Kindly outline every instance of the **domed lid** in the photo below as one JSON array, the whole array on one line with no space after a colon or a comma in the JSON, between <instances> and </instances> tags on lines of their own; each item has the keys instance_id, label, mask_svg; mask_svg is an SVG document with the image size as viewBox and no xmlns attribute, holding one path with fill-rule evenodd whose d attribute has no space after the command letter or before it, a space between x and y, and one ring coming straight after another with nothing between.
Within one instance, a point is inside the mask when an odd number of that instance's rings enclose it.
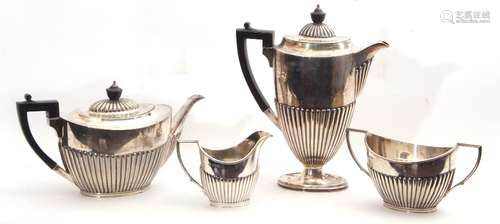
<instances>
[{"instance_id":1,"label":"domed lid","mask_svg":"<svg viewBox=\"0 0 500 224\"><path fill-rule=\"evenodd\" d=\"M87 127L99 129L122 130L142 128L155 124L171 116L171 110L169 106L165 105L155 105L147 103L138 103L131 99L121 97L123 90L114 83L108 88L106 90L108 98L94 102L87 111L76 110L64 117L70 122Z\"/></svg>"},{"instance_id":2,"label":"domed lid","mask_svg":"<svg viewBox=\"0 0 500 224\"><path fill-rule=\"evenodd\" d=\"M290 54L311 57L326 57L347 54L352 52L352 44L350 38L336 35L333 29L327 24L323 23L327 14L317 5L316 9L311 14L312 23L305 25L300 31L298 35L291 35L285 36L283 41L279 49L280 50Z\"/></svg>"},{"instance_id":3,"label":"domed lid","mask_svg":"<svg viewBox=\"0 0 500 224\"><path fill-rule=\"evenodd\" d=\"M139 111L139 104L133 100L125 98L120 98L122 93L122 89L116 85L116 82L114 82L110 87L106 89L107 94L109 99L105 99L95 102L90 106L89 111L89 116L99 117L105 119L124 119L131 118L137 115Z\"/></svg>"},{"instance_id":4,"label":"domed lid","mask_svg":"<svg viewBox=\"0 0 500 224\"><path fill-rule=\"evenodd\" d=\"M313 22L308 24L303 27L299 33L300 36L315 38L330 38L335 37L335 34L332 28L328 25L323 23L324 20L326 15L321 9L319 5L318 4L316 8L311 14L311 18Z\"/></svg>"}]
</instances>

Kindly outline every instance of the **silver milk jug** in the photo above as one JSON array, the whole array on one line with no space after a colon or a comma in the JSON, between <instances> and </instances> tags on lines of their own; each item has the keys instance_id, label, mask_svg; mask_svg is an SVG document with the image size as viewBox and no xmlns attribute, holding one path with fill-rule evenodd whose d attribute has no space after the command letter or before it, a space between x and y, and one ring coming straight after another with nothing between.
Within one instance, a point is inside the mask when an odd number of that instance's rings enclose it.
<instances>
[{"instance_id":1,"label":"silver milk jug","mask_svg":"<svg viewBox=\"0 0 500 224\"><path fill-rule=\"evenodd\" d=\"M259 175L258 160L261 147L265 140L271 136L270 134L262 131L256 131L236 146L220 150L207 149L199 145L198 141L178 141L177 153L180 164L189 178L201 188L210 201L210 205L217 207L237 207L247 205L254 190ZM182 160L180 152L180 143L193 143L197 145L200 153L200 171L201 183L195 180L187 170Z\"/></svg>"}]
</instances>

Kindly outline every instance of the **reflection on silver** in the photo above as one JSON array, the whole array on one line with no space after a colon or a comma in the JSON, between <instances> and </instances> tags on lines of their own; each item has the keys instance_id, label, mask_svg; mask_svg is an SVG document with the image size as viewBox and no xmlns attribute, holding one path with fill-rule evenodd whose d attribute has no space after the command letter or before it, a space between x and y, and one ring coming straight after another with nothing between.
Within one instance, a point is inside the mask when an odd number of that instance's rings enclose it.
<instances>
[{"instance_id":1,"label":"reflection on silver","mask_svg":"<svg viewBox=\"0 0 500 224\"><path fill-rule=\"evenodd\" d=\"M205 193L209 199L212 206L221 207L234 207L247 205L249 201L257 180L258 174L258 162L259 152L264 141L272 135L263 131L259 131L252 134L237 146L221 150L213 150L204 148L199 145L198 141L178 141L177 153L180 164L191 181L195 182ZM192 177L185 167L180 154L180 143L193 143L197 145L200 152L201 163L200 168L201 184Z\"/></svg>"},{"instance_id":2,"label":"reflection on silver","mask_svg":"<svg viewBox=\"0 0 500 224\"><path fill-rule=\"evenodd\" d=\"M383 199L386 207L402 211L417 212L430 212L435 211L438 204L447 194L450 190L457 186L464 184L474 173L478 167L480 162L482 151L482 147L478 145L474 145L459 143L454 147L435 147L412 144L390 139L376 135L363 130L352 129L348 129L346 134L348 146L351 154L354 160L362 171L371 177L379 193ZM475 166L465 178L454 186L452 185L455 169L456 151L460 147L478 148L478 156ZM365 169L357 159L353 152L349 136L350 131L365 133L365 142L368 158L368 170Z\"/></svg>"},{"instance_id":3,"label":"reflection on silver","mask_svg":"<svg viewBox=\"0 0 500 224\"><path fill-rule=\"evenodd\" d=\"M301 174L289 174L282 177L278 182L280 186L292 189L314 191L326 191L343 189L347 187L347 182L342 178L335 176L321 173L321 170L324 164L333 158L344 139L346 129L349 125L351 121L355 104L355 102L343 107L328 109L308 109L292 107L276 102L281 129L293 153L305 167L305 171Z\"/></svg>"}]
</instances>

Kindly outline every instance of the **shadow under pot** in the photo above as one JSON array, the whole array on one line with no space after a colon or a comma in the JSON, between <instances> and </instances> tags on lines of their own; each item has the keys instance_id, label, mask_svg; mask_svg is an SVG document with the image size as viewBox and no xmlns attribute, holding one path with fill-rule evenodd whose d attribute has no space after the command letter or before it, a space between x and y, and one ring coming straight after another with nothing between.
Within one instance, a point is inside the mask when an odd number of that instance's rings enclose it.
<instances>
[{"instance_id":1,"label":"shadow under pot","mask_svg":"<svg viewBox=\"0 0 500 224\"><path fill-rule=\"evenodd\" d=\"M482 151L482 146L459 143L452 147L436 147L420 145L398 141L373 134L363 130L352 129L348 128L346 136L349 150L354 160L361 170L367 174L372 180L379 193L383 199L385 207L401 211L410 212L433 212L441 200L454 188L465 183L474 173L478 167L480 162ZM454 185L453 182L456 166L457 149L461 147L474 148L478 150L477 160L475 165L468 175L461 181ZM351 144L349 136L351 132L363 133L368 157L368 169L365 169L355 156Z\"/></svg>"},{"instance_id":2,"label":"shadow under pot","mask_svg":"<svg viewBox=\"0 0 500 224\"><path fill-rule=\"evenodd\" d=\"M225 149L218 150L208 149L199 145L198 141L178 141L177 154L180 163L188 177L200 187L208 198L211 206L218 207L238 207L247 205L254 190L258 177L258 160L261 147L264 141L272 135L262 131L256 131L236 146ZM192 143L197 145L200 153L200 171L201 183L195 180L186 168L182 160L180 150L181 143Z\"/></svg>"},{"instance_id":3,"label":"shadow under pot","mask_svg":"<svg viewBox=\"0 0 500 224\"><path fill-rule=\"evenodd\" d=\"M87 111L76 110L64 116L59 116L59 105L56 100L34 101L29 94L25 94L25 101L16 103L19 121L25 138L36 154L53 170L77 186L83 195L98 197L110 197L127 195L142 192L149 186L159 169L169 157L175 147L175 142L181 132L182 123L193 104L204 97L197 95L191 96L172 119L171 106L160 104L156 105L145 103L138 103L133 100L121 97L122 90L114 83L106 90L109 99L100 100L92 104ZM45 111L49 125L56 130L63 167L60 166L46 154L42 150L35 140L31 132L28 120L28 113L36 111Z\"/></svg>"}]
</instances>

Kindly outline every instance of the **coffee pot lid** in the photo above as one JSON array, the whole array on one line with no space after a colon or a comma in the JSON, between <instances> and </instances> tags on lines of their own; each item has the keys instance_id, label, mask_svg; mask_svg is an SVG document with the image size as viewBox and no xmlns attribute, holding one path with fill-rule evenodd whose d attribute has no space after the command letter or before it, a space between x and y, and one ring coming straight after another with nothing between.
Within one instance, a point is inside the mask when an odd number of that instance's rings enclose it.
<instances>
[{"instance_id":1,"label":"coffee pot lid","mask_svg":"<svg viewBox=\"0 0 500 224\"><path fill-rule=\"evenodd\" d=\"M87 127L101 129L120 130L133 129L145 127L155 124L162 121L171 116L171 108L167 105L157 105L146 103L139 103L134 100L127 98L121 98L123 90L114 82L106 91L108 98L97 101L91 104L87 111L76 110L72 112L65 117L68 121Z\"/></svg>"},{"instance_id":2,"label":"coffee pot lid","mask_svg":"<svg viewBox=\"0 0 500 224\"><path fill-rule=\"evenodd\" d=\"M319 5L317 5L316 9L310 14L313 22L306 25L300 30L299 35L304 37L315 38L331 38L335 37L335 33L331 27L327 24L323 23L324 19L325 19L326 13L323 12Z\"/></svg>"},{"instance_id":3,"label":"coffee pot lid","mask_svg":"<svg viewBox=\"0 0 500 224\"><path fill-rule=\"evenodd\" d=\"M348 54L352 53L352 43L350 38L336 35L332 27L327 24L323 23L327 14L317 5L316 9L311 14L312 23L305 25L300 31L298 35L286 35L282 43L279 48L279 50L286 53L308 57L328 57Z\"/></svg>"}]
</instances>

